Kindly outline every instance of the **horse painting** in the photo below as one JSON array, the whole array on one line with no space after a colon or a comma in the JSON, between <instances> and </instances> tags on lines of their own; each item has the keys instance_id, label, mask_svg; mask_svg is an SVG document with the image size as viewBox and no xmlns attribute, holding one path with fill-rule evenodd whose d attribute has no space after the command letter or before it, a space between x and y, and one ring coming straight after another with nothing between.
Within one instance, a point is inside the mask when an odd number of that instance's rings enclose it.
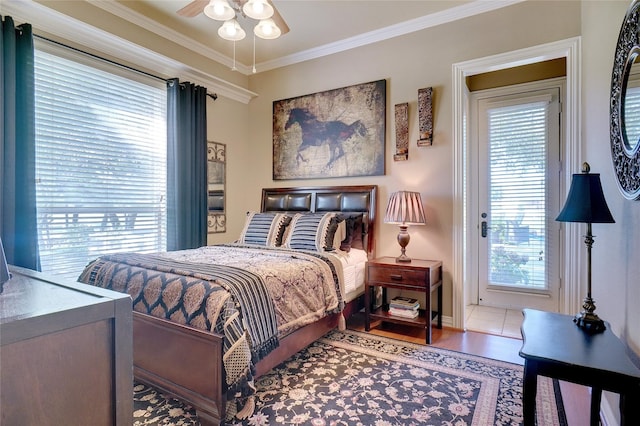
<instances>
[{"instance_id":1,"label":"horse painting","mask_svg":"<svg viewBox=\"0 0 640 426\"><path fill-rule=\"evenodd\" d=\"M334 162L344 156L343 143L353 136L364 136L368 133L365 126L360 119L350 124L339 121L320 121L307 108L293 108L290 112L288 120L285 125L285 131L296 123L300 126L302 135L302 141L297 150L296 161L309 161L302 156L302 152L306 149L313 146L317 147L328 144L329 148L329 160L325 167L330 167Z\"/></svg>"}]
</instances>

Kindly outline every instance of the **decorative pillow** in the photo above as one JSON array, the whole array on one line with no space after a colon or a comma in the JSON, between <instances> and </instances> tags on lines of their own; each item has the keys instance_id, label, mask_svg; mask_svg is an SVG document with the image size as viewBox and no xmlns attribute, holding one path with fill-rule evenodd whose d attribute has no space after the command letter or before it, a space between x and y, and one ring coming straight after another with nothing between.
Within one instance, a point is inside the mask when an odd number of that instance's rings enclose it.
<instances>
[{"instance_id":1,"label":"decorative pillow","mask_svg":"<svg viewBox=\"0 0 640 426\"><path fill-rule=\"evenodd\" d=\"M330 251L334 250L334 238L339 222L343 219L335 213L329 212L327 213L318 213L296 214L291 221L287 237L284 243L284 247L292 249L318 251Z\"/></svg>"},{"instance_id":2,"label":"decorative pillow","mask_svg":"<svg viewBox=\"0 0 640 426\"><path fill-rule=\"evenodd\" d=\"M292 217L282 213L266 213L248 212L243 230L242 230L238 243L251 244L272 247L277 247L282 244L283 236L285 230L287 226L291 221Z\"/></svg>"},{"instance_id":3,"label":"decorative pillow","mask_svg":"<svg viewBox=\"0 0 640 426\"><path fill-rule=\"evenodd\" d=\"M349 252L351 248L364 249L364 246L362 240L362 230L363 222L362 224L363 217L361 213L356 215L346 216L344 218L346 224L345 228L346 236L341 242L340 246L340 250L344 251Z\"/></svg>"}]
</instances>

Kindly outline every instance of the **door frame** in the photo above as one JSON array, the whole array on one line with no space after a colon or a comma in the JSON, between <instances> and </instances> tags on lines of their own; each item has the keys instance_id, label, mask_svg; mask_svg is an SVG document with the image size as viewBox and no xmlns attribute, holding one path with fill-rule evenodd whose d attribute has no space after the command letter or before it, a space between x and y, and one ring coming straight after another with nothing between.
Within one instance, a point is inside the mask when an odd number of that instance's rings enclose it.
<instances>
[{"instance_id":1,"label":"door frame","mask_svg":"<svg viewBox=\"0 0 640 426\"><path fill-rule=\"evenodd\" d=\"M562 106L566 122L564 126L564 144L561 148L562 166L560 188L561 201L565 199L570 184L572 173L579 170L582 159L582 151L580 135L581 123L580 67L581 59L581 36L510 52L458 63L452 64L453 100L453 114L454 168L453 185L454 208L453 245L452 308L454 328L465 329L465 308L472 282L472 262L467 255L471 250L471 205L467 200L472 177L469 158L470 153L468 121L469 113L469 94L465 80L468 76L559 58L566 58L566 97ZM584 294L582 271L586 256L581 249L579 226L561 226L560 261L561 284L559 307L561 313L574 313L579 307Z\"/></svg>"}]
</instances>

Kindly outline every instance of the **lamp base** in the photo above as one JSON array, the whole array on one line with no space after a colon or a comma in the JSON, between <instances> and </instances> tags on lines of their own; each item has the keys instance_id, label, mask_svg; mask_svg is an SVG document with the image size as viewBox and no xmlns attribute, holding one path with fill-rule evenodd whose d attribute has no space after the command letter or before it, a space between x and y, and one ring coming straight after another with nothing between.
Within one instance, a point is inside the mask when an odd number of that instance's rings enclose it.
<instances>
[{"instance_id":1,"label":"lamp base","mask_svg":"<svg viewBox=\"0 0 640 426\"><path fill-rule=\"evenodd\" d=\"M586 332L590 334L595 334L603 332L606 328L604 321L598 317L595 313L583 311L575 316L573 320L577 326L581 328Z\"/></svg>"},{"instance_id":2,"label":"lamp base","mask_svg":"<svg viewBox=\"0 0 640 426\"><path fill-rule=\"evenodd\" d=\"M403 252L400 256L396 257L396 262L399 263L409 263L411 262L411 258L407 256Z\"/></svg>"},{"instance_id":3,"label":"lamp base","mask_svg":"<svg viewBox=\"0 0 640 426\"><path fill-rule=\"evenodd\" d=\"M401 252L400 256L396 258L396 263L407 263L411 262L411 258L406 255L406 247L410 240L410 236L407 230L407 225L402 224L398 227L400 227L400 231L397 237L397 241L401 247Z\"/></svg>"}]
</instances>

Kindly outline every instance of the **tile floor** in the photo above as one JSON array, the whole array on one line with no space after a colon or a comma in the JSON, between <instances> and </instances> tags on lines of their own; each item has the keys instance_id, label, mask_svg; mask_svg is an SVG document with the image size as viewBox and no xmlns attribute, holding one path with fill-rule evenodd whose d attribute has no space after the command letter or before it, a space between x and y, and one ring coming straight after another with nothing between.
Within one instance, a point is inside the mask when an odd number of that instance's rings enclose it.
<instances>
[{"instance_id":1,"label":"tile floor","mask_svg":"<svg viewBox=\"0 0 640 426\"><path fill-rule=\"evenodd\" d=\"M478 331L508 337L521 339L521 334L520 329L523 317L521 310L514 310L491 307L476 305L468 305L465 311L466 319L465 323L467 330Z\"/></svg>"}]
</instances>

